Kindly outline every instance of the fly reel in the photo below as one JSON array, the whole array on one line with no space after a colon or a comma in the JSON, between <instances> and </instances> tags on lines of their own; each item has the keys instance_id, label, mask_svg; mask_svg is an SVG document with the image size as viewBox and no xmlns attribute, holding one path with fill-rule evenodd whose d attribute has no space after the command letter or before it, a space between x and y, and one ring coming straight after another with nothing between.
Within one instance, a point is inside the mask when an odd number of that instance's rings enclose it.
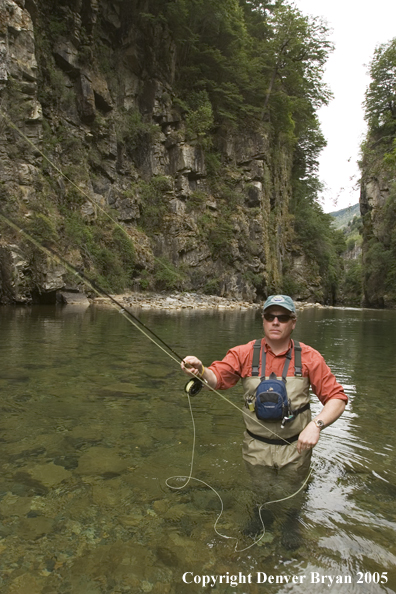
<instances>
[{"instance_id":1,"label":"fly reel","mask_svg":"<svg viewBox=\"0 0 396 594\"><path fill-rule=\"evenodd\" d=\"M195 378L190 379L186 384L184 389L185 391L190 397L195 396L202 390L203 386L203 382L199 379L195 377Z\"/></svg>"}]
</instances>

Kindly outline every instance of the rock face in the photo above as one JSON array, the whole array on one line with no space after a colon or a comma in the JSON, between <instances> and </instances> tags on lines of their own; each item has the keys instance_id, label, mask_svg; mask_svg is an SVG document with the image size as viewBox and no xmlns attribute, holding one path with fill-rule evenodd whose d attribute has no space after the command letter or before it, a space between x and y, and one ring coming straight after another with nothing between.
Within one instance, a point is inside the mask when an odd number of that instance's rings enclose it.
<instances>
[{"instance_id":1,"label":"rock face","mask_svg":"<svg viewBox=\"0 0 396 594\"><path fill-rule=\"evenodd\" d=\"M385 204L389 196L389 180L381 177L373 177L363 183L361 188L360 205L361 212L363 216L369 214L373 226L378 232L378 225L380 222L380 216L381 210Z\"/></svg>"},{"instance_id":2,"label":"rock face","mask_svg":"<svg viewBox=\"0 0 396 594\"><path fill-rule=\"evenodd\" d=\"M0 91L3 123L0 129L0 207L43 243L61 249L64 256L79 269L119 278L126 268L131 288L173 288L208 292L253 301L273 290L280 290L285 261L298 281L304 299L317 294L320 283L304 281L304 270L308 265L302 256L292 254L289 204L292 157L289 147L273 144L264 129L240 133L230 132L214 138L211 168L204 146L186 130L186 116L174 93L175 51L167 31L158 24L141 25L139 3L88 0L71 3L62 0L55 6L45 0L0 0ZM0 240L0 300L24 302L54 295L67 286L75 291L83 286L80 278L71 283L66 269L58 266L3 221ZM132 260L113 233L121 225L133 244L133 266L127 268ZM110 254L118 245L120 257L120 273ZM220 156L220 167L213 168L213 158ZM104 213L111 209L111 224Z\"/></svg>"},{"instance_id":3,"label":"rock face","mask_svg":"<svg viewBox=\"0 0 396 594\"><path fill-rule=\"evenodd\" d=\"M374 175L371 174L371 169L374 169L373 164L366 161L363 167L360 200L360 207L363 219L363 234L362 259L365 272L363 279L363 291L364 295L363 304L368 307L391 308L396 308L396 296L393 283L389 282L389 272L395 257L390 250L392 245L391 234L394 227L394 218L389 219L389 215L386 211L386 205L390 197L394 176L385 170Z\"/></svg>"}]
</instances>

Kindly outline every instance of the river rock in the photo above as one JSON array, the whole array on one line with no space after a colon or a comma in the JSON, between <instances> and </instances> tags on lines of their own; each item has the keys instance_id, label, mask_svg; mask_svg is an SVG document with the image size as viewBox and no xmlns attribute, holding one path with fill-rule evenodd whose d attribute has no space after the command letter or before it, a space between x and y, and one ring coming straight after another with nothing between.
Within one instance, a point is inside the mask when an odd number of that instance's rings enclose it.
<instances>
[{"instance_id":1,"label":"river rock","mask_svg":"<svg viewBox=\"0 0 396 594\"><path fill-rule=\"evenodd\" d=\"M26 470L32 478L47 487L52 487L71 477L71 472L65 469L61 466L56 465L52 463L39 465L34 466Z\"/></svg>"},{"instance_id":2,"label":"river rock","mask_svg":"<svg viewBox=\"0 0 396 594\"><path fill-rule=\"evenodd\" d=\"M85 294L79 292L61 291L57 292L57 299L59 303L70 305L77 305L87 307L91 304Z\"/></svg>"},{"instance_id":3,"label":"river rock","mask_svg":"<svg viewBox=\"0 0 396 594\"><path fill-rule=\"evenodd\" d=\"M41 594L45 583L45 578L40 578L36 576L32 576L31 572L27 572L20 575L15 578L12 582L8 590L9 594Z\"/></svg>"},{"instance_id":4,"label":"river rock","mask_svg":"<svg viewBox=\"0 0 396 594\"><path fill-rule=\"evenodd\" d=\"M113 473L118 474L123 472L132 464L132 460L128 458L121 458L113 449L97 446L99 447L92 447L80 457L78 466L76 470L77 473L83 475L102 475L108 473Z\"/></svg>"},{"instance_id":5,"label":"river rock","mask_svg":"<svg viewBox=\"0 0 396 594\"><path fill-rule=\"evenodd\" d=\"M0 503L0 514L4 516L24 516L31 510L32 497L20 497L11 493L7 493L3 498Z\"/></svg>"},{"instance_id":6,"label":"river rock","mask_svg":"<svg viewBox=\"0 0 396 594\"><path fill-rule=\"evenodd\" d=\"M81 558L76 560L73 564L71 573L77 576L85 575L95 577L99 575L105 575L113 580L119 580L126 576L132 580L133 576L139 580L145 579L150 573L153 561L152 554L146 547L135 543L128 544L124 543L117 543L110 545L104 545L96 547L94 551L89 552ZM133 591L137 592L139 584L137 583L137 588Z\"/></svg>"},{"instance_id":7,"label":"river rock","mask_svg":"<svg viewBox=\"0 0 396 594\"><path fill-rule=\"evenodd\" d=\"M121 479L119 478L103 481L98 484L93 485L92 490L92 496L94 504L101 506L106 506L113 508L120 504L120 502L130 499L130 489L122 486Z\"/></svg>"},{"instance_id":8,"label":"river rock","mask_svg":"<svg viewBox=\"0 0 396 594\"><path fill-rule=\"evenodd\" d=\"M17 531L19 537L25 540L36 540L52 532L54 524L54 520L41 516L36 516L38 517L24 518L21 520Z\"/></svg>"}]
</instances>

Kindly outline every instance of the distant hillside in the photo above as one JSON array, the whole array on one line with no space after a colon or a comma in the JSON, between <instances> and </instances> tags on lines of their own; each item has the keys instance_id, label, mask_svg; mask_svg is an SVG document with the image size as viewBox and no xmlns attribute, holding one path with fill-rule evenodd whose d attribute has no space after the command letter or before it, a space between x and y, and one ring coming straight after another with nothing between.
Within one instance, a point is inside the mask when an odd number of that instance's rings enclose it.
<instances>
[{"instance_id":1,"label":"distant hillside","mask_svg":"<svg viewBox=\"0 0 396 594\"><path fill-rule=\"evenodd\" d=\"M348 207L337 211L330 213L334 219L334 226L336 229L340 229L348 225L349 222L356 216L360 217L360 207L359 203Z\"/></svg>"}]
</instances>

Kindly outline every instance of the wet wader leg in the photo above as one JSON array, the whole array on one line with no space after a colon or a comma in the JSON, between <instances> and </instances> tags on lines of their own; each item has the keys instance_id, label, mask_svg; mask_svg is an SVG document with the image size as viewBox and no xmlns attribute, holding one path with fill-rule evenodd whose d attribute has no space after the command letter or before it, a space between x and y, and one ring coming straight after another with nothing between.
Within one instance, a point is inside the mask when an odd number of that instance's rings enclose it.
<instances>
[{"instance_id":1,"label":"wet wader leg","mask_svg":"<svg viewBox=\"0 0 396 594\"><path fill-rule=\"evenodd\" d=\"M251 487L255 495L261 502L283 498L293 494L300 488L308 476L312 452L310 450L304 452L291 462L283 466L278 466L276 453L270 451L284 446L267 446L266 460L273 462L270 464L252 464L245 459L245 465L249 475L251 483ZM287 508L287 501L295 501L299 494L281 503Z\"/></svg>"},{"instance_id":2,"label":"wet wader leg","mask_svg":"<svg viewBox=\"0 0 396 594\"><path fill-rule=\"evenodd\" d=\"M251 464L245 461L245 465L251 481L252 496L251 517L244 531L246 535L257 536L262 532L262 519L266 530L272 532L280 541L283 547L289 550L293 550L299 547L302 541L301 529L302 527L299 520L301 508L305 498L305 488L296 494L304 483L309 473L311 456L311 451L306 451L298 459L280 468L275 463L276 456L272 455L274 465L270 466ZM272 501L286 498L291 495L292 497L276 503L269 503ZM280 446L268 446L273 449ZM269 452L266 459L270 458Z\"/></svg>"}]
</instances>

